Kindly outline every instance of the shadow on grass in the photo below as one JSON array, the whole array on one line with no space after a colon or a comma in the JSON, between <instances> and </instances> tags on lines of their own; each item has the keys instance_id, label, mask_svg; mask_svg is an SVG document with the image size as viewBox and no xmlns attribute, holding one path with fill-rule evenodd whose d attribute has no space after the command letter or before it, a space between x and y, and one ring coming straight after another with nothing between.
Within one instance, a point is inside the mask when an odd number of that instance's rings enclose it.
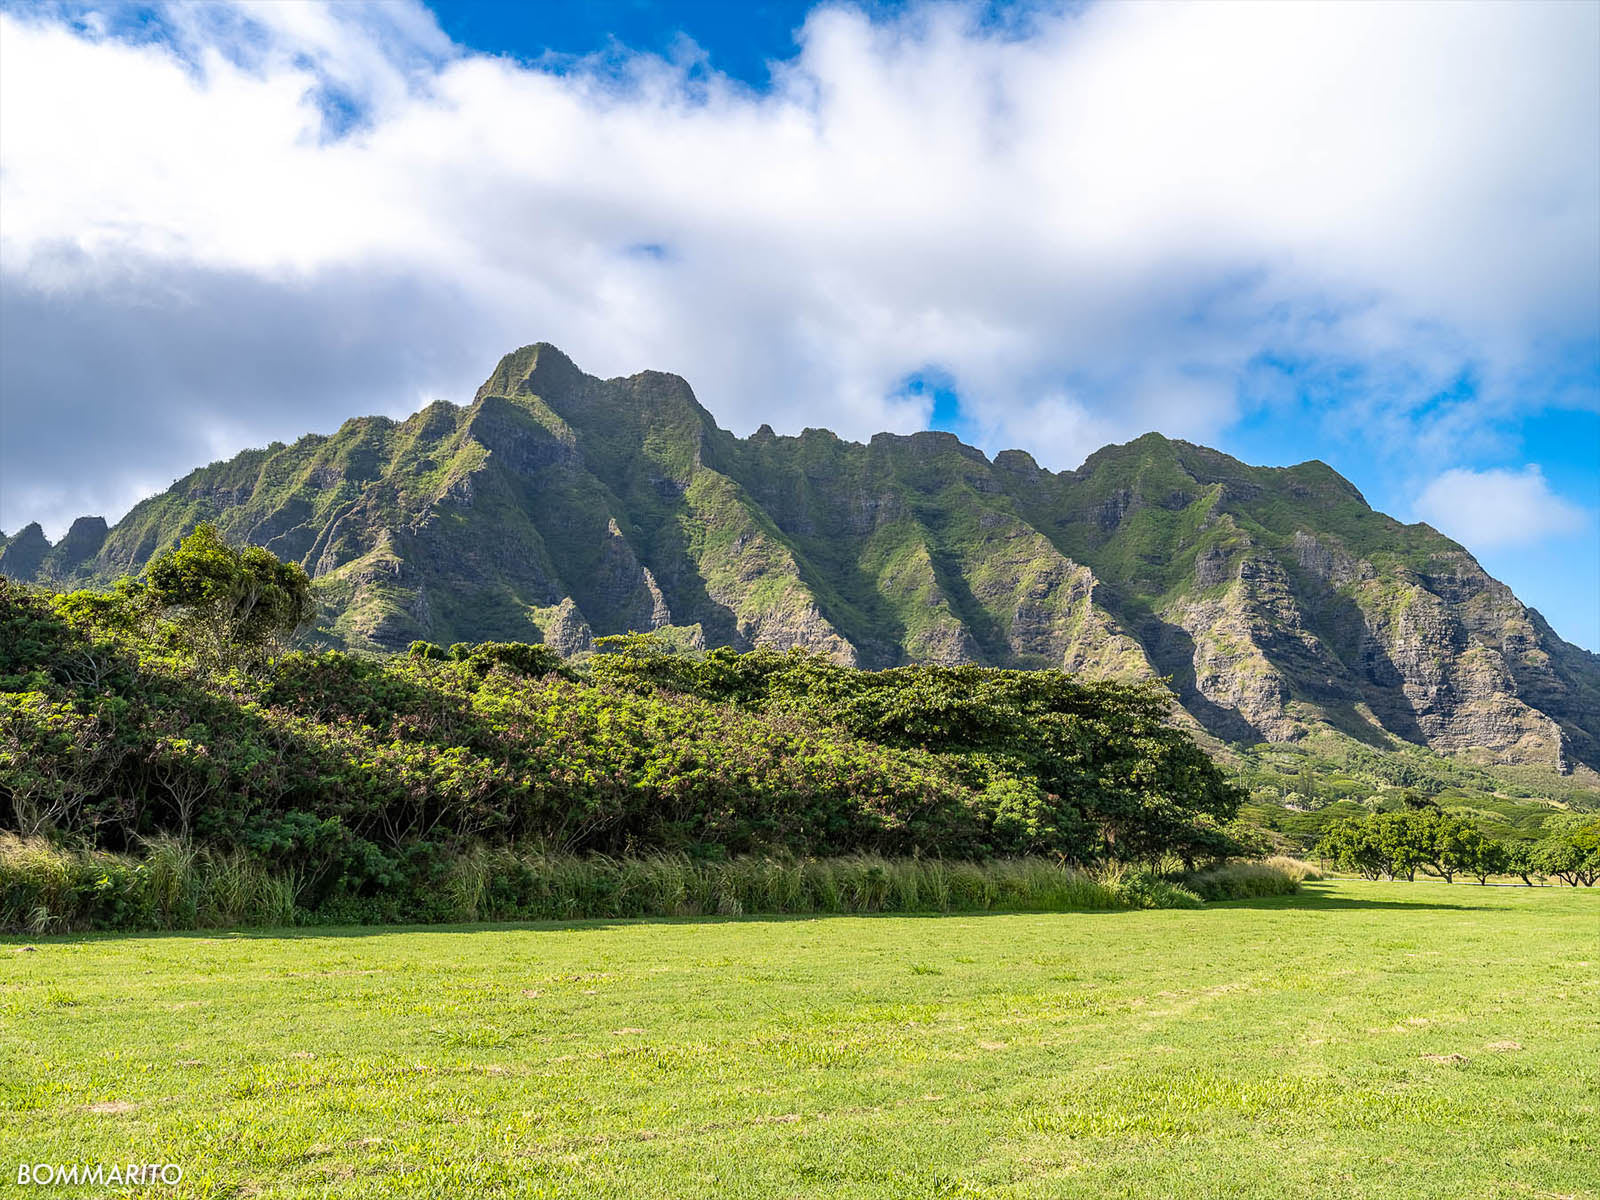
<instances>
[{"instance_id":1,"label":"shadow on grass","mask_svg":"<svg viewBox=\"0 0 1600 1200\"><path fill-rule=\"evenodd\" d=\"M675 916L661 915L489 921L467 924L401 924L181 930L107 931L29 937L13 934L0 936L0 944L34 941L62 944L133 938L212 940L294 940L324 938L360 938L400 934L488 934L514 932L578 932L645 925L684 926L778 924L845 919L943 920L1027 916L1127 916L1137 912L1165 911L1203 919L1208 911L1254 910L1328 912L1359 910L1386 911L1506 911L1508 906L1497 904L1467 904L1329 895L1312 882L1296 894L1231 901L1212 901L1199 910L1019 909L940 912L815 913Z\"/></svg>"},{"instance_id":2,"label":"shadow on grass","mask_svg":"<svg viewBox=\"0 0 1600 1200\"><path fill-rule=\"evenodd\" d=\"M14 933L0 934L0 948L10 944L69 944L131 939L186 939L202 941L291 940L323 938L358 938L399 934L487 934L517 932L578 932L649 925L686 926L781 924L846 919L876 920L881 919L934 920L1027 916L1104 916L1127 915L1131 909L1006 909L941 912L786 913L755 913L739 915L645 915L629 917L577 917L566 919L504 919L470 923L339 925L307 925L287 927L246 927L178 930L128 930L29 935Z\"/></svg>"},{"instance_id":3,"label":"shadow on grass","mask_svg":"<svg viewBox=\"0 0 1600 1200\"><path fill-rule=\"evenodd\" d=\"M1245 908L1278 910L1291 909L1311 911L1364 910L1392 911L1409 910L1431 910L1468 912L1485 911L1506 911L1505 906L1484 904L1457 904L1420 901L1365 899L1324 895L1308 892L1296 895L1267 897L1235 901L1210 901L1207 909L1230 910Z\"/></svg>"}]
</instances>

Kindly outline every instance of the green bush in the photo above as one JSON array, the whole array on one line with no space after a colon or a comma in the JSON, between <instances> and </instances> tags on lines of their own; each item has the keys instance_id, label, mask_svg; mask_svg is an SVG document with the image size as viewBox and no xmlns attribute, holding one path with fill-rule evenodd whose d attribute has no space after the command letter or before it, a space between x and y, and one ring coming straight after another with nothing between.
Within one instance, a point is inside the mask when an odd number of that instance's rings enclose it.
<instances>
[{"instance_id":1,"label":"green bush","mask_svg":"<svg viewBox=\"0 0 1600 1200\"><path fill-rule=\"evenodd\" d=\"M647 694L675 692L768 715L823 723L889 747L935 751L955 759L967 782L982 789L987 835L999 852L1059 853L1078 859L1155 859L1174 853L1190 864L1249 851L1224 830L1244 798L1189 736L1169 723L1171 698L1162 690L1142 685L1082 681L1060 672L924 665L865 672L799 652L713 650L705 655L676 654L651 637L604 638L589 669L596 680Z\"/></svg>"},{"instance_id":2,"label":"green bush","mask_svg":"<svg viewBox=\"0 0 1600 1200\"><path fill-rule=\"evenodd\" d=\"M1127 907L1138 909L1198 909L1204 906L1203 898L1182 884L1174 882L1148 870L1137 870L1125 875L1116 886L1116 894Z\"/></svg>"}]
</instances>

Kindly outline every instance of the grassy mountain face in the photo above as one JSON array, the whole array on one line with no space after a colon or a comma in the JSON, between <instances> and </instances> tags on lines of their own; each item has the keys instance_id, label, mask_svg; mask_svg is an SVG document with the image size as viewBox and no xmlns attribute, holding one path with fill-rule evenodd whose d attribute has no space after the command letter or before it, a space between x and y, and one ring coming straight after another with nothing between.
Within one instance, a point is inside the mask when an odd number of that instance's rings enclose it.
<instances>
[{"instance_id":1,"label":"grassy mountain face","mask_svg":"<svg viewBox=\"0 0 1600 1200\"><path fill-rule=\"evenodd\" d=\"M54 547L34 525L0 543L0 573L56 585L101 582L135 571L203 520L302 564L316 580L332 638L352 646L391 650L413 641L541 640L571 655L602 634L657 629L686 645L805 647L844 663L875 667L920 661L1066 669L1098 677L1168 677L1185 710L1210 733L1227 741L1290 742L1334 732L1377 746L1406 742L1477 753L1489 762L1600 767L1600 657L1566 643L1458 545L1424 525L1405 525L1371 509L1353 486L1319 461L1288 468L1254 468L1218 452L1153 434L1096 452L1076 472L1052 473L1016 449L989 458L948 434L880 435L861 445L819 430L782 438L766 427L744 440L720 429L680 377L652 372L604 381L584 374L554 347L539 343L506 356L467 407L437 402L405 421L357 418L333 433L251 451L194 472L111 527L85 517Z\"/></svg>"}]
</instances>

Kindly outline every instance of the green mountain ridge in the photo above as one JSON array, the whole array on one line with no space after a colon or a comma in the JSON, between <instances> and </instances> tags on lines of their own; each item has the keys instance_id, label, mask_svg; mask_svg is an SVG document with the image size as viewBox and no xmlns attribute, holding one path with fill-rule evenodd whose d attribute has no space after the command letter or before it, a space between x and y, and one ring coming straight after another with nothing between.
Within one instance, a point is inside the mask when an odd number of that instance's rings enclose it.
<instances>
[{"instance_id":1,"label":"green mountain ridge","mask_svg":"<svg viewBox=\"0 0 1600 1200\"><path fill-rule=\"evenodd\" d=\"M572 655L603 634L655 629L688 645L801 647L870 668L918 661L1060 668L1097 677L1168 677L1182 707L1210 735L1231 742L1290 742L1333 731L1376 746L1408 743L1563 771L1600 767L1600 657L1567 643L1457 544L1425 525L1405 525L1373 510L1350 483L1320 461L1267 469L1154 433L1094 452L1077 471L1049 472L1019 449L988 457L948 433L880 434L861 444L823 430L738 437L720 428L680 377L654 372L600 381L543 342L506 355L467 407L436 402L404 421L374 417L200 468L110 526L84 517L53 547L35 524L0 542L0 574L58 586L96 584L133 572L204 520L303 565L316 581L331 638L357 648L396 649L412 641L539 640Z\"/></svg>"}]
</instances>

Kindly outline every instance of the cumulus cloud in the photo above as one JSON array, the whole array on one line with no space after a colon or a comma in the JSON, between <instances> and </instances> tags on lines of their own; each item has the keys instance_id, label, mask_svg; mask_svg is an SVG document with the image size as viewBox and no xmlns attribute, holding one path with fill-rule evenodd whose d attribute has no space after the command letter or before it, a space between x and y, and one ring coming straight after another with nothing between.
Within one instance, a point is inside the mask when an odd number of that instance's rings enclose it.
<instances>
[{"instance_id":1,"label":"cumulus cloud","mask_svg":"<svg viewBox=\"0 0 1600 1200\"><path fill-rule=\"evenodd\" d=\"M1600 245L1600 88L1593 65L1600 7L1568 4L1088 5L986 26L972 7L933 4L878 22L847 6L815 9L767 92L707 72L691 53L546 69L454 48L418 4L239 3L161 8L166 36L135 42L45 13L0 13L0 283L9 319L0 326L0 526L40 516L60 529L88 499L108 509L189 467L201 441L218 452L371 411L408 411L423 393L463 400L506 348L545 338L602 375L653 367L685 374L709 409L735 431L827 425L850 437L922 426L929 401L904 392L907 375L932 369L951 379L988 449L1022 444L1048 465L1068 468L1101 443L1149 429L1211 441L1249 406L1329 378L1362 383L1362 411L1333 417L1403 447L1455 445L1466 419L1437 396L1470 372L1477 413L1550 401L1549 361L1594 363ZM1593 403L1592 368L1578 372L1578 402Z\"/></svg>"},{"instance_id":2,"label":"cumulus cloud","mask_svg":"<svg viewBox=\"0 0 1600 1200\"><path fill-rule=\"evenodd\" d=\"M1480 471L1459 468L1446 471L1429 483L1415 502L1417 515L1470 549L1479 550L1529 546L1551 538L1581 533L1589 523L1588 513L1553 493L1537 464L1518 471L1499 469Z\"/></svg>"}]
</instances>

